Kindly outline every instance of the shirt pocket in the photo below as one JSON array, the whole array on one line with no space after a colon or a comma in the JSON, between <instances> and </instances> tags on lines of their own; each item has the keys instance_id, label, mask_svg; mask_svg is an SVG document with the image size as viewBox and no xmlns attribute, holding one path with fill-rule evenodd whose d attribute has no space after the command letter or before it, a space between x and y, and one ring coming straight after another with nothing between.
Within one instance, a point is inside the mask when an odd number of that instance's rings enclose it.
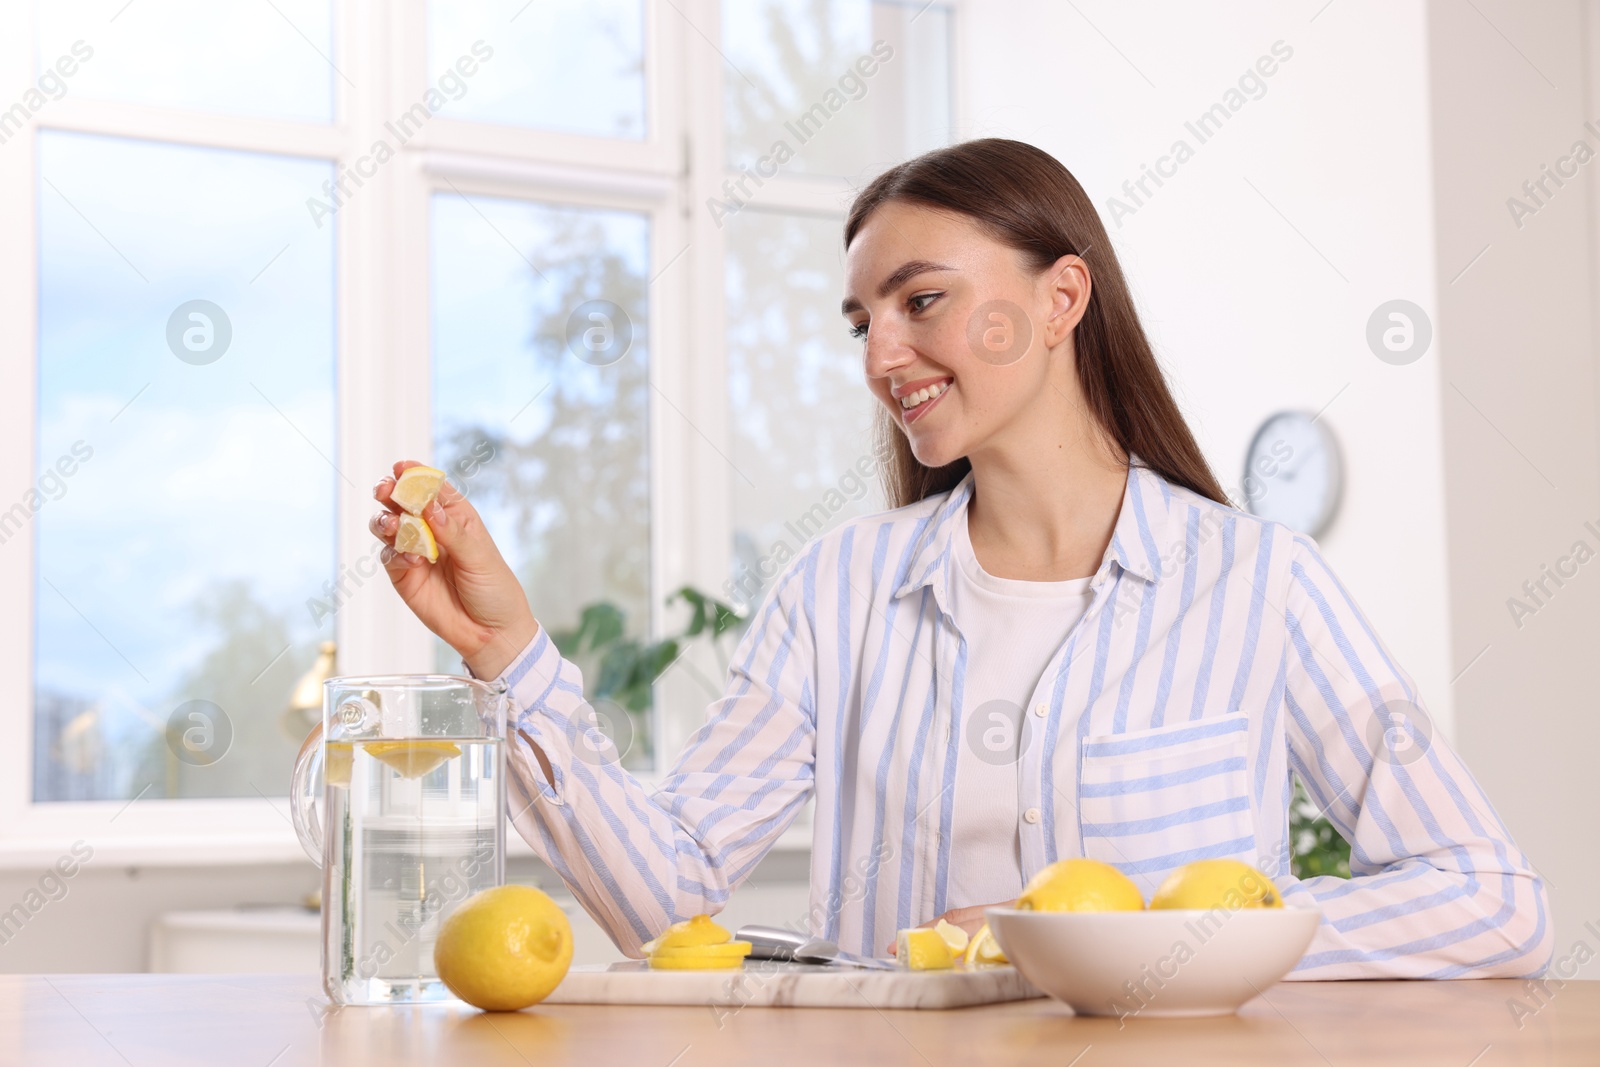
<instances>
[{"instance_id":1,"label":"shirt pocket","mask_svg":"<svg viewBox=\"0 0 1600 1067\"><path fill-rule=\"evenodd\" d=\"M1249 722L1245 714L1235 714L1118 734L1088 736L1084 745L1079 783L1083 849L1087 857L1113 864L1136 881L1148 897L1169 872L1191 861L1206 858L1232 858L1256 865L1256 839L1248 779Z\"/></svg>"}]
</instances>

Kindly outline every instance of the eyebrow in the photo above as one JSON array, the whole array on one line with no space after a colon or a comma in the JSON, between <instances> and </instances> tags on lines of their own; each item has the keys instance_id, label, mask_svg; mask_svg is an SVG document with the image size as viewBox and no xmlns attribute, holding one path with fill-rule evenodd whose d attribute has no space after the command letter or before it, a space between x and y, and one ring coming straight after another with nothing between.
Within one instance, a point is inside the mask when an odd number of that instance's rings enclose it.
<instances>
[{"instance_id":1,"label":"eyebrow","mask_svg":"<svg viewBox=\"0 0 1600 1067\"><path fill-rule=\"evenodd\" d=\"M940 271L953 271L955 268L925 260L913 260L905 263L889 274L878 286L877 296L881 299L887 296L906 281L922 273ZM856 298L847 297L841 304L841 313L846 315L864 308Z\"/></svg>"}]
</instances>

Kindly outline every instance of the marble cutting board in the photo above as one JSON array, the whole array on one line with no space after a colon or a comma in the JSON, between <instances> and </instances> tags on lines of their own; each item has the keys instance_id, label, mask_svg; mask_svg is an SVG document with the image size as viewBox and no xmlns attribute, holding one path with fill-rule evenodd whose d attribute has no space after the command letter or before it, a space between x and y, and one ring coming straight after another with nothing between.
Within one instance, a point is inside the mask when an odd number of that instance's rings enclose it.
<instances>
[{"instance_id":1,"label":"marble cutting board","mask_svg":"<svg viewBox=\"0 0 1600 1067\"><path fill-rule=\"evenodd\" d=\"M743 1007L770 1006L895 1009L946 1009L1033 998L1044 995L1010 966L918 972L876 970L755 960L739 971L652 971L644 960L573 967L545 1003L634 1004L708 1006L715 1013L734 1012Z\"/></svg>"}]
</instances>

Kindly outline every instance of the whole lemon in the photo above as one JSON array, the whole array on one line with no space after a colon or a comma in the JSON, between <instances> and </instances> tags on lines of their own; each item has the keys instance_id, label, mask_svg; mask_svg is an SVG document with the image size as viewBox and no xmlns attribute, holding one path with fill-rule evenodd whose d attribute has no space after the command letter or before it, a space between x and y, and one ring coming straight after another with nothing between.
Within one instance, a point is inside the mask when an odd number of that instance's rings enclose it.
<instances>
[{"instance_id":1,"label":"whole lemon","mask_svg":"<svg viewBox=\"0 0 1600 1067\"><path fill-rule=\"evenodd\" d=\"M570 923L560 907L544 892L528 886L508 885L481 891L468 899L442 923L434 950L434 966L441 980L459 999L486 1011L515 1011L539 1002L551 993L566 975L574 952Z\"/></svg>"},{"instance_id":2,"label":"whole lemon","mask_svg":"<svg viewBox=\"0 0 1600 1067\"><path fill-rule=\"evenodd\" d=\"M1131 880L1109 864L1088 858L1071 858L1052 863L1033 876L1026 885L1015 907L1020 910L1092 912L1097 911L1143 910L1145 906L1141 891Z\"/></svg>"},{"instance_id":3,"label":"whole lemon","mask_svg":"<svg viewBox=\"0 0 1600 1067\"><path fill-rule=\"evenodd\" d=\"M1285 905L1272 880L1261 871L1241 861L1230 859L1206 859L1192 862L1175 871L1165 879L1150 901L1150 909L1181 909L1210 910L1219 907L1234 910L1245 908L1281 908Z\"/></svg>"}]
</instances>

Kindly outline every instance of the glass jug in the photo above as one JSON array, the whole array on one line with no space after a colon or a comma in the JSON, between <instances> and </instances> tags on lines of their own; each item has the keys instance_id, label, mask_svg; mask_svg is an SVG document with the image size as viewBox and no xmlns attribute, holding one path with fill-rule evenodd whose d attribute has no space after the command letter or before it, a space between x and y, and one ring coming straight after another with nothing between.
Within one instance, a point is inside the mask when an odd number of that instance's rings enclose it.
<instances>
[{"instance_id":1,"label":"glass jug","mask_svg":"<svg viewBox=\"0 0 1600 1067\"><path fill-rule=\"evenodd\" d=\"M503 884L506 792L504 744L505 690L501 685L446 674L331 678L323 684L323 722L312 730L297 756L291 790L293 821L303 847L322 869L323 980L327 996L338 1004L382 1004L446 999L452 996L434 972L433 947L442 920L475 892Z\"/></svg>"}]
</instances>

